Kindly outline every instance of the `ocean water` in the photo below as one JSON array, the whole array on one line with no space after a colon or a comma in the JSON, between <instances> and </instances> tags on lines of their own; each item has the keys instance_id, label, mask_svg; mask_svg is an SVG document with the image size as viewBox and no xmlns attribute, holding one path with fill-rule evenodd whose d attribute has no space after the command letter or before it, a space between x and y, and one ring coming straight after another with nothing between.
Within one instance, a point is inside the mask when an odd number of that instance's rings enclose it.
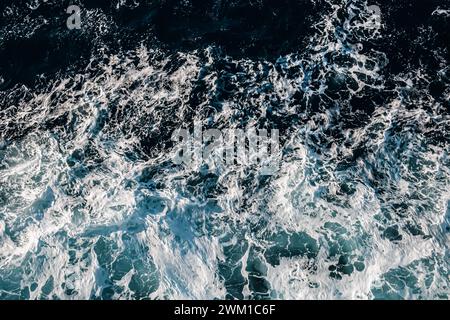
<instances>
[{"instance_id":1,"label":"ocean water","mask_svg":"<svg viewBox=\"0 0 450 320\"><path fill-rule=\"evenodd\" d=\"M415 1L375 0L168 0L164 1L118 0L110 1L2 0L0 10L0 299L449 299L450 293L450 2L446 0ZM171 136L176 129L193 127L195 122L219 130L254 128L279 131L281 161L275 174L265 176L258 165L179 165L172 162L178 148ZM80 6L80 28L68 29L68 5Z\"/></svg>"}]
</instances>

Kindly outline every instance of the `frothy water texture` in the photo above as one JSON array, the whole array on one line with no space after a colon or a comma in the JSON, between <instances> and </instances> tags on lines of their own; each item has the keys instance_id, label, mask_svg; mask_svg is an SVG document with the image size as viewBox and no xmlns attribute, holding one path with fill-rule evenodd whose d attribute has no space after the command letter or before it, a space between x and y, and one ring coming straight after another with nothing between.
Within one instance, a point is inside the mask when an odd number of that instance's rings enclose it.
<instances>
[{"instance_id":1,"label":"frothy water texture","mask_svg":"<svg viewBox=\"0 0 450 320\"><path fill-rule=\"evenodd\" d=\"M114 1L6 0L0 7L0 299L449 299L450 185L450 67L450 9L448 1L382 1L322 0L244 1L175 1ZM175 165L172 160L177 147L170 138L175 129L190 128L198 120L207 128L260 128L280 130L282 161L276 175L263 176L257 166L214 167ZM68 30L66 9L71 3L81 6L81 30ZM381 17L370 7L379 6Z\"/></svg>"}]
</instances>

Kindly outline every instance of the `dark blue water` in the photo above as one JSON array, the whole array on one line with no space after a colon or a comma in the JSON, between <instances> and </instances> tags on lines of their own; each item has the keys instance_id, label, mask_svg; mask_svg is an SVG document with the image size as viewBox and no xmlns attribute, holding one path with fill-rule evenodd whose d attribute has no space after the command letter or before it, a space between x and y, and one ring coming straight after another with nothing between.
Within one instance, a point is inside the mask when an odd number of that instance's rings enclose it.
<instances>
[{"instance_id":1,"label":"dark blue water","mask_svg":"<svg viewBox=\"0 0 450 320\"><path fill-rule=\"evenodd\" d=\"M417 1L295 0L177 0L155 1L123 0L106 1L2 0L0 10L0 299L449 299L450 148L450 3L444 0ZM178 146L171 136L179 128L193 129L197 122L206 130L252 129L279 130L279 169L271 175L264 174L259 165L237 162L232 165L196 163L189 165L173 163ZM80 29L67 28L68 5L80 6Z\"/></svg>"}]
</instances>

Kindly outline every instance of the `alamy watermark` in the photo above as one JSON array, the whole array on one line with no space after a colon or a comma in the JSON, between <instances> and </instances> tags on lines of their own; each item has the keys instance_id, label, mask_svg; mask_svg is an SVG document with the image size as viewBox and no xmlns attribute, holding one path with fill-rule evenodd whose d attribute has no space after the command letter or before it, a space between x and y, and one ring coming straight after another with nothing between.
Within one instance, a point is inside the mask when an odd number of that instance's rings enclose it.
<instances>
[{"instance_id":1,"label":"alamy watermark","mask_svg":"<svg viewBox=\"0 0 450 320\"><path fill-rule=\"evenodd\" d=\"M375 5L370 5L369 7L368 5L368 10L375 15L375 20L376 24L380 25L382 21L381 20L381 10L379 6Z\"/></svg>"},{"instance_id":2,"label":"alamy watermark","mask_svg":"<svg viewBox=\"0 0 450 320\"><path fill-rule=\"evenodd\" d=\"M77 29L81 29L81 10L79 6L75 5L71 5L67 8L66 13L71 15L67 18L66 24L67 26L70 30Z\"/></svg>"},{"instance_id":3,"label":"alamy watermark","mask_svg":"<svg viewBox=\"0 0 450 320\"><path fill-rule=\"evenodd\" d=\"M218 167L236 168L237 167L258 167L261 175L272 175L278 172L281 155L280 150L279 129L258 129L251 127L245 129L211 129L203 130L201 122L195 122L193 130L183 129L176 130L172 135L172 139L176 144L175 154L173 160L174 164L195 167L206 165L211 170Z\"/></svg>"},{"instance_id":4,"label":"alamy watermark","mask_svg":"<svg viewBox=\"0 0 450 320\"><path fill-rule=\"evenodd\" d=\"M71 30L76 29L81 29L81 8L77 5L71 5L67 8L66 13L70 15L67 19L66 22L67 27ZM375 16L375 23L379 25L380 23L381 25L381 10L379 6L375 5L371 5L367 7L369 11L373 13Z\"/></svg>"}]
</instances>

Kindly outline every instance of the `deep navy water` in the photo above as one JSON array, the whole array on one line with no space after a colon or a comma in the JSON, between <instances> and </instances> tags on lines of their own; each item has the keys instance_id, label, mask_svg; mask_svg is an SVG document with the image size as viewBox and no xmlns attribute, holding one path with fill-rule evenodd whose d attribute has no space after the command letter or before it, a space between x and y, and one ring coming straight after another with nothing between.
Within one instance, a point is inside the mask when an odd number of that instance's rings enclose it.
<instances>
[{"instance_id":1,"label":"deep navy water","mask_svg":"<svg viewBox=\"0 0 450 320\"><path fill-rule=\"evenodd\" d=\"M450 0L91 0L1 0L0 5L0 299L450 299ZM176 165L172 160L177 147L171 136L176 129L193 127L195 121L207 129L279 129L281 162L275 175L263 175L259 166L232 166ZM67 28L68 6L79 5L81 29Z\"/></svg>"}]
</instances>

